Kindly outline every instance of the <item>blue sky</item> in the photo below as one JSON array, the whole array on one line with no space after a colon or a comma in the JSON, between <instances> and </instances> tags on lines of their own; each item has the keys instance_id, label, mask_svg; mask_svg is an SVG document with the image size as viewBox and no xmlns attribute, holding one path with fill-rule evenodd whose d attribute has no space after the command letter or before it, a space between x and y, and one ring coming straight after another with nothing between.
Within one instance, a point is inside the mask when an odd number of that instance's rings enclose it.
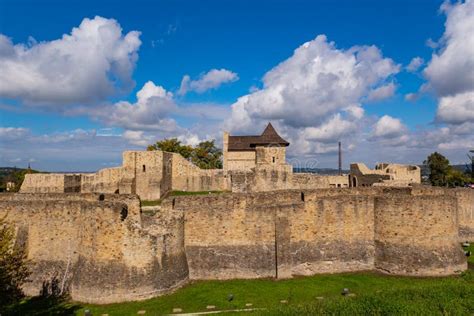
<instances>
[{"instance_id":1,"label":"blue sky","mask_svg":"<svg viewBox=\"0 0 474 316\"><path fill-rule=\"evenodd\" d=\"M271 120L290 142L289 158L292 163L332 167L336 166L335 145L339 139L344 144L346 166L352 161L363 161L370 165L380 161L420 163L432 151L439 150L456 163L465 161L465 153L473 146L474 104L473 1L455 3L435 1L137 1L122 3L115 1L1 1L0 9L0 79L0 165L24 166L29 162L38 169L62 171L92 170L120 164L122 149L139 149L160 138L174 136L189 144L213 137L220 144L221 131L225 129L238 134L257 133ZM72 28L78 28L82 32L71 36ZM95 31L100 28L110 30L110 34ZM142 90L145 96L138 100L136 94ZM62 34L68 34L72 37L66 41Z\"/></svg>"}]
</instances>

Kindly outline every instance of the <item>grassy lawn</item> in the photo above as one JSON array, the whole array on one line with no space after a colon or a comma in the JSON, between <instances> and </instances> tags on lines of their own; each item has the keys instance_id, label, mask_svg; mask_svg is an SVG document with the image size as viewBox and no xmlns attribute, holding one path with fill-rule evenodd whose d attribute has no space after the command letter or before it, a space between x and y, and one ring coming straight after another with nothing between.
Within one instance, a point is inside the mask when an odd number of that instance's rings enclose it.
<instances>
[{"instance_id":1,"label":"grassy lawn","mask_svg":"<svg viewBox=\"0 0 474 316\"><path fill-rule=\"evenodd\" d=\"M388 276L369 272L311 276L277 281L268 279L254 280L206 281L194 282L172 294L144 301L105 305L76 304L69 302L47 303L32 299L27 300L2 315L82 315L87 308L95 315L137 315L138 311L145 310L147 315L160 315L171 313L173 308L180 308L185 312L206 311L206 305L215 305L217 310L245 308L246 303L251 303L253 308L265 308L251 313L253 315L319 315L323 314L342 315L472 315L474 311L474 271L470 270L459 276L439 278L417 278ZM342 288L348 288L355 296L341 296ZM227 299L230 293L234 298L230 303Z\"/></svg>"},{"instance_id":2,"label":"grassy lawn","mask_svg":"<svg viewBox=\"0 0 474 316\"><path fill-rule=\"evenodd\" d=\"M162 200L142 200L141 202L141 206L157 206L161 205Z\"/></svg>"},{"instance_id":3,"label":"grassy lawn","mask_svg":"<svg viewBox=\"0 0 474 316\"><path fill-rule=\"evenodd\" d=\"M90 309L93 315L107 314L111 315L136 315L138 310L145 310L147 315L160 315L172 312L172 308L180 308L185 312L206 311L206 305L215 305L217 309L232 309L245 308L245 304L251 303L253 308L266 308L267 310L251 313L258 315L311 315L325 313L344 315L369 314L378 315L402 314L425 315L471 315L474 311L474 271L469 271L460 276L440 278L416 278L387 276L373 273L361 273L326 275L321 275L284 280L250 280L204 281L195 282L172 294L140 302L104 305L84 305L79 312L81 316L85 308ZM345 297L341 295L342 288L348 288L355 296ZM231 303L227 300L229 293L235 297ZM284 299L288 303L280 303Z\"/></svg>"}]
</instances>

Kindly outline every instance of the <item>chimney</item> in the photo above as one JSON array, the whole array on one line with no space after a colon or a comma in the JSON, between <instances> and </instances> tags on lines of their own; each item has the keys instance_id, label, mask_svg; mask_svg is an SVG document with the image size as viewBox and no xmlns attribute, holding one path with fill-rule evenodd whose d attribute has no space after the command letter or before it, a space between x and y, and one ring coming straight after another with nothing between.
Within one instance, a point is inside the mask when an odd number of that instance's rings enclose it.
<instances>
[{"instance_id":1,"label":"chimney","mask_svg":"<svg viewBox=\"0 0 474 316\"><path fill-rule=\"evenodd\" d=\"M339 175L342 175L342 154L341 147L341 143L339 140L338 145L338 165Z\"/></svg>"}]
</instances>

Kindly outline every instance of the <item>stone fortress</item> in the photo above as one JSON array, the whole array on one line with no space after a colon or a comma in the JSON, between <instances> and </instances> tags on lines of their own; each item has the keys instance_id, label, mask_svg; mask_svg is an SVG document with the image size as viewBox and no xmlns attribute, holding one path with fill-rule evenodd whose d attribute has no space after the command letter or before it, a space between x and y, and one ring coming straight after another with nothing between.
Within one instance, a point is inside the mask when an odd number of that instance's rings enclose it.
<instances>
[{"instance_id":1,"label":"stone fortress","mask_svg":"<svg viewBox=\"0 0 474 316\"><path fill-rule=\"evenodd\" d=\"M286 147L290 144L281 137L269 123L261 135L255 136L232 136L225 132L223 138L223 169L201 169L185 159L180 154L158 151L127 151L123 153L123 163L121 167L103 169L93 174L27 174L21 188L21 193L101 193L136 194L143 200L158 200L172 191L212 191L257 192L287 189L306 189L340 187L374 186L407 186L421 183L420 167L384 163L377 165L375 170L370 170L363 164L351 164L351 175L320 175L312 173L294 173L291 165L286 162Z\"/></svg>"},{"instance_id":2,"label":"stone fortress","mask_svg":"<svg viewBox=\"0 0 474 316\"><path fill-rule=\"evenodd\" d=\"M260 136L232 136L224 134L224 168L220 170L201 170L177 154L162 152L124 152L123 167L102 170L94 174L28 174L18 194L0 194L0 215L15 226L16 247L23 247L32 263L31 281L25 287L25 293L37 295L44 280L58 279L61 288L68 289L74 300L95 303L107 303L144 299L170 292L191 280L245 278L288 278L300 275L372 270L395 275L436 276L460 273L467 268L467 260L458 242L467 240L474 241L474 190L436 188L419 185L419 167L379 163L374 171L361 164L351 165L351 174L344 176L325 176L293 172L285 157L287 142L269 125ZM168 193L178 191L230 191L226 193L175 197ZM141 207L141 200L153 200L162 199L160 208L150 213Z\"/></svg>"}]
</instances>

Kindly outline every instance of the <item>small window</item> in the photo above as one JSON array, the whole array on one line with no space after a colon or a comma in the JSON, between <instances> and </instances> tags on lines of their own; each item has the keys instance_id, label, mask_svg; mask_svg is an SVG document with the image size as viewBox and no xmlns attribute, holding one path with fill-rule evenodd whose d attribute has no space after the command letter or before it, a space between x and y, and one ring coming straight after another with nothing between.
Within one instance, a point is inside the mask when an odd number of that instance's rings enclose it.
<instances>
[{"instance_id":1,"label":"small window","mask_svg":"<svg viewBox=\"0 0 474 316\"><path fill-rule=\"evenodd\" d=\"M272 157L272 162L275 163L275 157Z\"/></svg>"},{"instance_id":2,"label":"small window","mask_svg":"<svg viewBox=\"0 0 474 316\"><path fill-rule=\"evenodd\" d=\"M143 172L146 172L146 167L144 164L142 167Z\"/></svg>"}]
</instances>

